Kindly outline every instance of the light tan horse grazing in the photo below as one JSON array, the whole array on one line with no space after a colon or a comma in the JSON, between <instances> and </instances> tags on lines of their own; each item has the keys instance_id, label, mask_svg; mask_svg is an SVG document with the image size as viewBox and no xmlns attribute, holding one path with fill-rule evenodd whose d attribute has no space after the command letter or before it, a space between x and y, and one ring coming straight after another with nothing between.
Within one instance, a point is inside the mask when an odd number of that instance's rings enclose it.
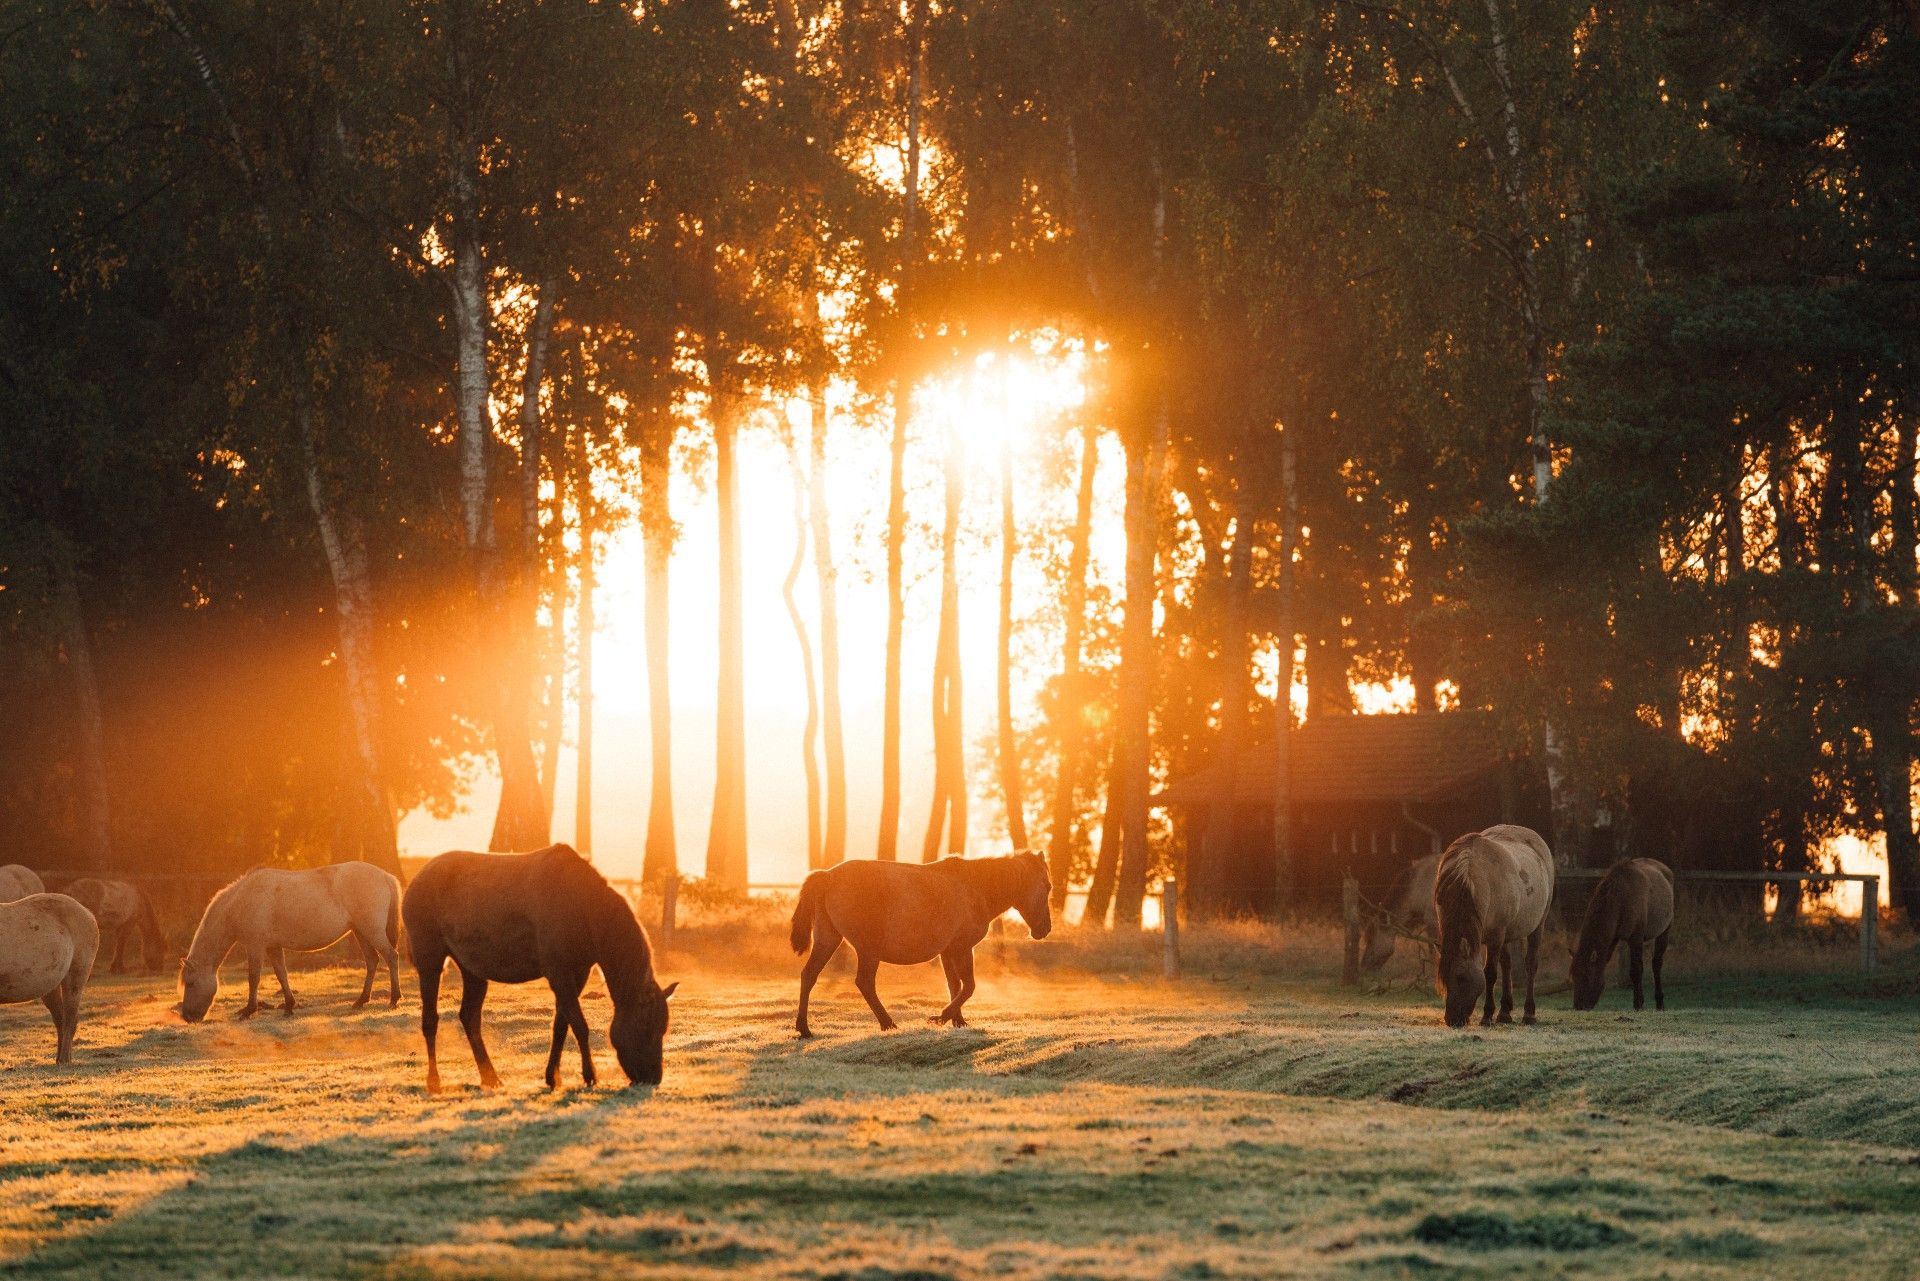
<instances>
[{"instance_id":1,"label":"light tan horse grazing","mask_svg":"<svg viewBox=\"0 0 1920 1281\"><path fill-rule=\"evenodd\" d=\"M40 877L29 868L18 864L0 865L0 902L6 902L45 892L45 886Z\"/></svg>"},{"instance_id":2,"label":"light tan horse grazing","mask_svg":"<svg viewBox=\"0 0 1920 1281\"><path fill-rule=\"evenodd\" d=\"M1434 903L1434 887L1441 854L1429 854L1412 863L1397 881L1378 911L1369 913L1362 927L1362 969L1369 973L1378 972L1392 956L1398 936L1403 932L1422 931L1430 937L1437 937L1437 918Z\"/></svg>"},{"instance_id":3,"label":"light tan horse grazing","mask_svg":"<svg viewBox=\"0 0 1920 1281\"><path fill-rule=\"evenodd\" d=\"M875 980L878 964L913 965L941 958L951 999L933 1021L965 1026L962 1008L975 990L972 949L1006 910L1017 909L1036 939L1045 938L1051 929L1048 872L1042 856L1023 851L1007 857L979 859L950 858L926 865L855 859L809 875L802 887L791 923L790 941L797 954L812 950L802 970L795 1028L801 1037L809 1036L808 1001L816 979L844 939L857 953L856 984L884 1031L896 1026L877 995Z\"/></svg>"},{"instance_id":4,"label":"light tan horse grazing","mask_svg":"<svg viewBox=\"0 0 1920 1281\"><path fill-rule=\"evenodd\" d=\"M1439 923L1440 955L1436 978L1445 1002L1445 1021L1450 1028L1466 1025L1483 991L1486 999L1483 1026L1495 1022L1495 977L1504 984L1498 1022L1512 1022L1512 944L1526 943L1526 992L1523 1022L1536 1022L1535 984L1540 948L1555 881L1554 861L1544 840L1533 830L1515 825L1499 825L1457 839L1443 855L1436 874L1435 905Z\"/></svg>"},{"instance_id":5,"label":"light tan horse grazing","mask_svg":"<svg viewBox=\"0 0 1920 1281\"><path fill-rule=\"evenodd\" d=\"M1604 989L1606 968L1618 943L1627 944L1635 1010L1644 1009L1643 947L1650 938L1653 943L1653 972L1656 1010L1664 1010L1663 965L1674 914L1673 872L1664 864L1651 858L1638 858L1615 864L1598 884L1589 902L1572 958L1572 976L1575 1010L1593 1010Z\"/></svg>"},{"instance_id":6,"label":"light tan horse grazing","mask_svg":"<svg viewBox=\"0 0 1920 1281\"><path fill-rule=\"evenodd\" d=\"M0 905L0 1004L42 1000L53 1018L57 1033L56 1064L70 1063L82 993L91 973L99 942L98 928L91 914L76 901L62 894L37 893Z\"/></svg>"},{"instance_id":7,"label":"light tan horse grazing","mask_svg":"<svg viewBox=\"0 0 1920 1281\"><path fill-rule=\"evenodd\" d=\"M117 975L125 971L124 959L128 943L136 932L140 933L147 974L155 974L161 971L166 940L149 899L137 886L128 881L83 877L64 886L62 892L78 901L93 914L102 934L113 942L110 971Z\"/></svg>"},{"instance_id":8,"label":"light tan horse grazing","mask_svg":"<svg viewBox=\"0 0 1920 1281\"><path fill-rule=\"evenodd\" d=\"M250 998L237 1017L249 1018L259 1009L258 992L263 961L271 961L282 991L284 1013L296 1008L285 968L283 950L314 951L325 949L350 933L359 941L368 971L356 1009L368 1004L380 960L385 959L390 975L390 1006L399 1003L398 958L401 888L396 877L370 863L353 861L305 870L255 868L218 892L207 907L181 968L182 1016L191 1023L203 1019L217 992L219 966L236 943L246 948Z\"/></svg>"}]
</instances>

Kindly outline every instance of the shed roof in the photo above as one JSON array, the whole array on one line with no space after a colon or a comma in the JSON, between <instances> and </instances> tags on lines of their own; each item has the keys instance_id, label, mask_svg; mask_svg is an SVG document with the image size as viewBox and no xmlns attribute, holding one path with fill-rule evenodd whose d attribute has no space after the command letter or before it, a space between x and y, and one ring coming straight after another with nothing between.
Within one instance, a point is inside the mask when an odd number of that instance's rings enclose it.
<instances>
[{"instance_id":1,"label":"shed roof","mask_svg":"<svg viewBox=\"0 0 1920 1281\"><path fill-rule=\"evenodd\" d=\"M1414 714L1322 715L1293 730L1290 735L1292 792L1294 804L1428 803L1453 795L1501 764L1505 753L1491 716L1476 711ZM1235 803L1257 805L1269 801L1277 778L1276 752L1271 744L1243 753L1231 772ZM1170 783L1155 799L1166 806L1213 804L1227 770L1217 765Z\"/></svg>"}]
</instances>

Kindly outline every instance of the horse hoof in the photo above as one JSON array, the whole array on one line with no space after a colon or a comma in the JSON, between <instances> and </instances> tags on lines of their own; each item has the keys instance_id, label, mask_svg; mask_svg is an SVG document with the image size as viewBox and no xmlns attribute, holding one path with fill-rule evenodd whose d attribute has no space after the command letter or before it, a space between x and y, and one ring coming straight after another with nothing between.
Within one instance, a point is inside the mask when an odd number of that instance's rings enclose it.
<instances>
[{"instance_id":1,"label":"horse hoof","mask_svg":"<svg viewBox=\"0 0 1920 1281\"><path fill-rule=\"evenodd\" d=\"M431 1077L426 1084L426 1089L429 1094L437 1095L443 1092L443 1088L440 1080L436 1077Z\"/></svg>"},{"instance_id":2,"label":"horse hoof","mask_svg":"<svg viewBox=\"0 0 1920 1281\"><path fill-rule=\"evenodd\" d=\"M1537 1017L1531 1013L1523 1015L1522 1023L1529 1026L1537 1024Z\"/></svg>"},{"instance_id":3,"label":"horse hoof","mask_svg":"<svg viewBox=\"0 0 1920 1281\"><path fill-rule=\"evenodd\" d=\"M498 1089L501 1084L500 1078L495 1074L489 1074L481 1078L481 1087L489 1090Z\"/></svg>"},{"instance_id":4,"label":"horse hoof","mask_svg":"<svg viewBox=\"0 0 1920 1281\"><path fill-rule=\"evenodd\" d=\"M799 1027L795 1029L798 1039L812 1039L814 1035L807 1027Z\"/></svg>"}]
</instances>

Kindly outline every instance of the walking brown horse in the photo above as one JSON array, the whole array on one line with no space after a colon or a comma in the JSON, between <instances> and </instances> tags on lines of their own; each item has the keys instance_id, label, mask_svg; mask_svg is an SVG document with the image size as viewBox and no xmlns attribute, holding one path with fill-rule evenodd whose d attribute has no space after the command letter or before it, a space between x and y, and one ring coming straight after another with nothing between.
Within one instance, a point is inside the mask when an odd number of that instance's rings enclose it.
<instances>
[{"instance_id":1,"label":"walking brown horse","mask_svg":"<svg viewBox=\"0 0 1920 1281\"><path fill-rule=\"evenodd\" d=\"M149 897L134 884L124 880L92 878L77 879L62 887L62 892L75 899L94 914L104 941L112 940L111 974L124 974L127 945L137 930L141 937L143 955L147 974L159 973L164 963L165 939Z\"/></svg>"},{"instance_id":2,"label":"walking brown horse","mask_svg":"<svg viewBox=\"0 0 1920 1281\"><path fill-rule=\"evenodd\" d=\"M855 983L884 1031L896 1026L877 995L875 980L879 964L914 965L941 958L951 999L933 1021L965 1027L962 1009L975 990L972 950L997 918L1010 909L1018 911L1036 940L1050 933L1049 879L1044 858L1025 851L1010 856L980 859L949 858L927 865L855 859L809 875L802 887L791 923L790 941L796 954L810 952L802 970L795 1028L801 1037L809 1036L808 1003L814 983L843 940L852 944L857 956Z\"/></svg>"},{"instance_id":3,"label":"walking brown horse","mask_svg":"<svg viewBox=\"0 0 1920 1281\"><path fill-rule=\"evenodd\" d=\"M599 965L614 1003L609 1038L623 1070L634 1084L659 1085L669 1001L678 983L661 988L654 977L649 940L625 900L592 865L563 843L516 856L451 851L431 860L408 885L401 911L420 988L423 1034L428 1054L428 1091L441 1090L436 1054L439 986L449 956L459 968L464 982L459 1015L485 1088L500 1084L481 1035L482 1008L490 982L522 983L545 978L555 995L555 1009L545 1083L554 1088L569 1028L579 1046L583 1081L591 1088L597 1079L589 1048L589 1030L578 998L593 968Z\"/></svg>"},{"instance_id":4,"label":"walking brown horse","mask_svg":"<svg viewBox=\"0 0 1920 1281\"><path fill-rule=\"evenodd\" d=\"M1599 882L1590 899L1573 954L1571 973L1576 1011L1594 1009L1605 987L1605 971L1617 944L1624 943L1630 948L1628 955L1635 1010L1644 1009L1643 947L1650 938L1653 943L1653 972L1656 1010L1664 1010L1663 965L1674 914L1673 872L1664 864L1648 857L1618 862Z\"/></svg>"},{"instance_id":5,"label":"walking brown horse","mask_svg":"<svg viewBox=\"0 0 1920 1281\"><path fill-rule=\"evenodd\" d=\"M1444 852L1436 875L1435 904L1439 922L1440 958L1437 970L1438 985L1445 1000L1445 1021L1450 1028L1466 1025L1484 990L1486 1001L1483 1025L1495 1023L1495 977L1503 984L1498 1022L1512 1023L1512 944L1526 942L1526 992L1523 1022L1536 1022L1535 983L1540 949L1556 877L1552 857L1544 840L1528 827L1499 825L1459 838Z\"/></svg>"}]
</instances>

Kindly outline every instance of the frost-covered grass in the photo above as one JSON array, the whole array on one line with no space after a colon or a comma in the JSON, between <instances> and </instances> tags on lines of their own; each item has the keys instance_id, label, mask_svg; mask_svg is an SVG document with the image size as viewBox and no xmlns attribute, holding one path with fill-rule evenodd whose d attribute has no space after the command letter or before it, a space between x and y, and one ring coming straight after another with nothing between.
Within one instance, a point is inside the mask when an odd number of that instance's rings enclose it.
<instances>
[{"instance_id":1,"label":"frost-covered grass","mask_svg":"<svg viewBox=\"0 0 1920 1281\"><path fill-rule=\"evenodd\" d=\"M940 1000L937 970L882 971L881 987L904 1029L881 1035L838 966L816 991L814 1042L791 1038L792 978L717 972L671 952L661 970L681 979L665 1084L655 1092L539 1088L551 1007L542 988L493 989L489 1039L507 1087L481 1093L447 994L441 1041L449 1094L426 1096L411 978L400 1010L348 1011L359 980L350 968L296 973L303 1009L235 1024L234 973L206 1026L181 1025L167 979L104 979L89 991L73 1068L51 1066L52 1027L39 1007L0 1008L0 1273L25 1276L766 1277L912 1281L967 1277L1460 1276L1909 1276L1920 1272L1920 1104L1914 1003L1904 968L1873 986L1839 975L1794 981L1674 976L1669 1012L1633 1015L1615 991L1590 1015L1548 998L1541 1027L1448 1032L1431 995L1402 983L1379 995L1226 968L1234 942L1218 940L1220 971L1173 986L1130 974L1125 943L989 946L968 1030L926 1027ZM609 1007L596 994L588 1016L602 1039ZM1118 951L1093 974L1066 963ZM620 1077L600 1039L602 1076Z\"/></svg>"}]
</instances>

